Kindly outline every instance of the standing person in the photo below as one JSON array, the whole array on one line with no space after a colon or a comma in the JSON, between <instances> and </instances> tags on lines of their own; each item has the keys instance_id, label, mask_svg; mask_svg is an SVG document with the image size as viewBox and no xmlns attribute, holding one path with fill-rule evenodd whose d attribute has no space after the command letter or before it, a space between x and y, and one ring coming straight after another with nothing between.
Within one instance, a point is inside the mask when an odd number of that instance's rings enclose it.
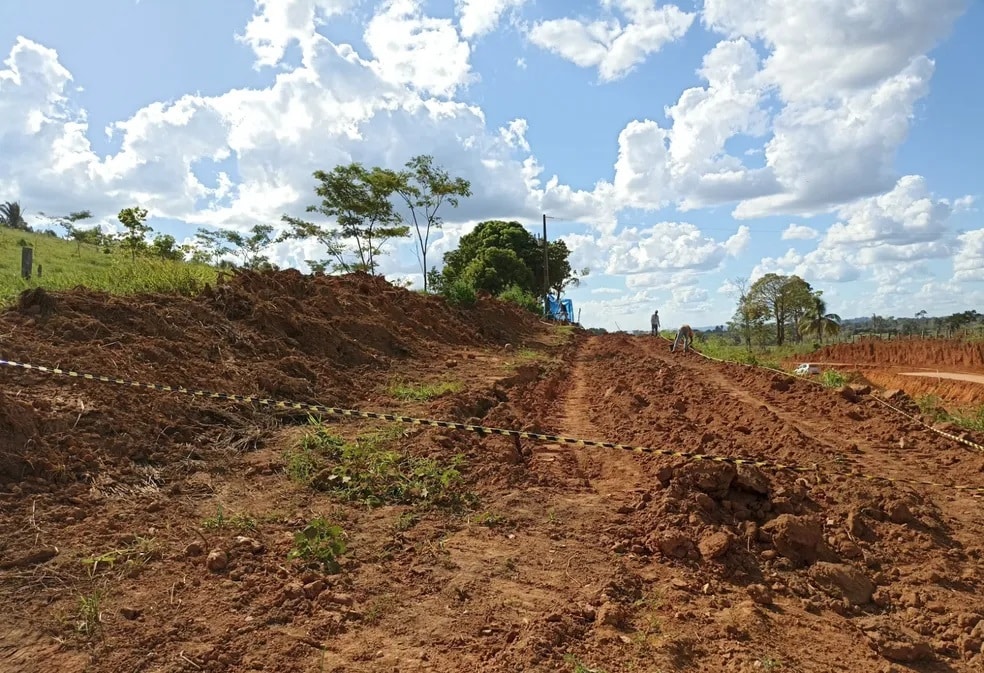
<instances>
[{"instance_id":1,"label":"standing person","mask_svg":"<svg viewBox=\"0 0 984 673\"><path fill-rule=\"evenodd\" d=\"M688 324L682 325L677 334L671 347L671 352L674 352L681 341L683 342L683 348L684 352L688 352L689 349L693 340L693 332L691 328Z\"/></svg>"},{"instance_id":2,"label":"standing person","mask_svg":"<svg viewBox=\"0 0 984 673\"><path fill-rule=\"evenodd\" d=\"M655 310L651 317L651 335L656 336L658 335L660 327L660 321L659 317L658 310Z\"/></svg>"}]
</instances>

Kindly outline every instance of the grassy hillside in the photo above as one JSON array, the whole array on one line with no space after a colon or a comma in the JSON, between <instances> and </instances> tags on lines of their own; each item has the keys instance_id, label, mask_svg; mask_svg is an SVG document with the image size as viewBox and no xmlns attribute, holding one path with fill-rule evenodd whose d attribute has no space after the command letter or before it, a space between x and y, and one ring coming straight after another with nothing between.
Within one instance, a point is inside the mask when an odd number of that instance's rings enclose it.
<instances>
[{"instance_id":1,"label":"grassy hillside","mask_svg":"<svg viewBox=\"0 0 984 673\"><path fill-rule=\"evenodd\" d=\"M127 254L116 250L108 254L92 246L83 245L80 255L76 243L51 236L0 227L0 306L9 305L22 290L35 287L57 290L80 286L120 294L129 294L141 292L175 292L185 294L197 291L207 282L215 282L218 270L205 265L138 257L132 262ZM21 253L22 241L34 248L34 267L32 279L25 282L20 276ZM39 263L43 271L41 278L36 277Z\"/></svg>"}]
</instances>

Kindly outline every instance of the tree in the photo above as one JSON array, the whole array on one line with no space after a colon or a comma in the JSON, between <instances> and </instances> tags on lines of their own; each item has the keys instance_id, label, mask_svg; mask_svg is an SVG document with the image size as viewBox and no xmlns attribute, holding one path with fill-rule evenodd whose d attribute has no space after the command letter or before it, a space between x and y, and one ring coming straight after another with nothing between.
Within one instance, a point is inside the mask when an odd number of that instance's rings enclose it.
<instances>
[{"instance_id":1,"label":"tree","mask_svg":"<svg viewBox=\"0 0 984 673\"><path fill-rule=\"evenodd\" d=\"M529 268L513 250L498 248L486 248L479 251L477 255L468 263L460 277L476 290L483 290L497 296L511 287L518 287L521 291L529 292L528 288L533 285L533 275Z\"/></svg>"},{"instance_id":2,"label":"tree","mask_svg":"<svg viewBox=\"0 0 984 673\"><path fill-rule=\"evenodd\" d=\"M817 336L819 343L823 343L824 335L835 336L841 331L841 319L839 315L827 312L826 302L822 298L822 290L813 294L811 307L801 319L799 326L799 333L808 335L812 334Z\"/></svg>"},{"instance_id":3,"label":"tree","mask_svg":"<svg viewBox=\"0 0 984 673\"><path fill-rule=\"evenodd\" d=\"M463 277L465 270L484 250L495 249L511 251L523 263L528 273L520 274L522 278L514 278L512 282L504 283L506 288L515 281L524 290L539 296L542 292L542 286L535 280L542 277L543 262L542 257L542 248L535 237L518 222L510 221L491 220L479 223L474 230L462 237L457 248L444 254L444 267L442 276L445 283L449 284ZM509 267L513 264L511 258L499 256ZM486 260L493 259L486 256Z\"/></svg>"},{"instance_id":4,"label":"tree","mask_svg":"<svg viewBox=\"0 0 984 673\"><path fill-rule=\"evenodd\" d=\"M750 305L748 310L761 313L775 322L776 344L782 346L786 341L786 326L792 318L801 308L809 296L809 285L798 276L786 276L773 273L769 273L754 282L749 289L746 300ZM804 285L807 291L804 294Z\"/></svg>"},{"instance_id":5,"label":"tree","mask_svg":"<svg viewBox=\"0 0 984 673\"><path fill-rule=\"evenodd\" d=\"M155 237L149 249L153 255L163 260L173 260L175 261L183 259L184 255L182 248L178 246L175 237L169 234L162 234Z\"/></svg>"},{"instance_id":6,"label":"tree","mask_svg":"<svg viewBox=\"0 0 984 673\"><path fill-rule=\"evenodd\" d=\"M409 209L417 238L421 267L424 278L424 292L430 290L430 279L427 270L427 256L432 229L441 229L444 220L436 213L445 202L456 208L459 204L461 197L467 197L472 195L470 182L462 178L453 178L442 168L433 166L433 158L429 155L417 155L405 164L405 170L396 175L394 192L400 196Z\"/></svg>"},{"instance_id":7,"label":"tree","mask_svg":"<svg viewBox=\"0 0 984 673\"><path fill-rule=\"evenodd\" d=\"M228 254L233 250L225 245L226 239L223 233L202 228L199 228L195 235L197 243L197 250L193 253L192 258L196 261L201 261L208 264L216 265L224 255Z\"/></svg>"},{"instance_id":8,"label":"tree","mask_svg":"<svg viewBox=\"0 0 984 673\"><path fill-rule=\"evenodd\" d=\"M0 205L0 225L6 226L15 229L26 231L30 231L30 228L23 216L23 212L19 202L6 202Z\"/></svg>"},{"instance_id":9,"label":"tree","mask_svg":"<svg viewBox=\"0 0 984 673\"><path fill-rule=\"evenodd\" d=\"M785 288L786 299L788 306L788 325L792 328L794 340L798 343L802 341L802 335L799 326L803 318L813 309L814 291L808 282L795 275L788 278Z\"/></svg>"},{"instance_id":10,"label":"tree","mask_svg":"<svg viewBox=\"0 0 984 673\"><path fill-rule=\"evenodd\" d=\"M131 259L135 261L136 253L147 248L145 237L153 229L145 223L148 214L148 210L138 207L123 208L118 215L118 219L124 227L126 231L122 239L122 247L131 251Z\"/></svg>"},{"instance_id":11,"label":"tree","mask_svg":"<svg viewBox=\"0 0 984 673\"><path fill-rule=\"evenodd\" d=\"M745 277L737 277L732 282L738 303L735 315L732 320L732 324L736 327L746 345L747 349L751 351L753 331L755 327L759 326L766 316L763 307L749 300L749 279Z\"/></svg>"},{"instance_id":12,"label":"tree","mask_svg":"<svg viewBox=\"0 0 984 673\"><path fill-rule=\"evenodd\" d=\"M261 253L274 242L272 236L274 229L271 225L257 224L250 229L249 235L245 235L239 232L233 231L223 232L224 237L234 248L233 252L243 258L243 267L249 269L257 269L269 264L269 258Z\"/></svg>"},{"instance_id":13,"label":"tree","mask_svg":"<svg viewBox=\"0 0 984 673\"><path fill-rule=\"evenodd\" d=\"M90 211L85 210L69 213L68 215L51 217L40 211L40 215L49 219L56 225L64 229L66 233L66 238L77 243L77 256L81 257L81 248L83 244L99 245L101 232L95 227L77 227L78 222L91 219L92 215Z\"/></svg>"},{"instance_id":14,"label":"tree","mask_svg":"<svg viewBox=\"0 0 984 673\"><path fill-rule=\"evenodd\" d=\"M409 236L410 228L402 223L402 219L390 200L399 181L394 172L376 167L369 169L357 162L338 166L329 172L318 170L313 174L318 183L314 192L322 199L321 204L308 206L306 212L317 212L334 221L322 227L284 214L283 219L291 228L277 240L314 238L326 246L329 255L335 259L333 270L345 272L359 270L375 273L377 264L376 259L382 252L381 246L389 239ZM349 241L354 244L358 259L354 262L348 261Z\"/></svg>"},{"instance_id":15,"label":"tree","mask_svg":"<svg viewBox=\"0 0 984 673\"><path fill-rule=\"evenodd\" d=\"M558 302L564 291L570 287L579 287L583 278L591 273L588 267L578 270L572 269L569 259L570 251L562 238L548 243L548 262L549 278L553 292Z\"/></svg>"}]
</instances>

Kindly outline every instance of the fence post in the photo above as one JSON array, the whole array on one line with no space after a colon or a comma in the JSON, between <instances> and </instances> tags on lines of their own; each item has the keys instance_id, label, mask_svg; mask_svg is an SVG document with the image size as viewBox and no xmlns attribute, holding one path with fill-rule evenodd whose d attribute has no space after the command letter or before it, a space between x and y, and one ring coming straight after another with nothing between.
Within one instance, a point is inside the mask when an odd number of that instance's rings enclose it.
<instances>
[{"instance_id":1,"label":"fence post","mask_svg":"<svg viewBox=\"0 0 984 673\"><path fill-rule=\"evenodd\" d=\"M22 247L21 272L22 278L29 281L32 275L33 261L33 248L29 247Z\"/></svg>"}]
</instances>

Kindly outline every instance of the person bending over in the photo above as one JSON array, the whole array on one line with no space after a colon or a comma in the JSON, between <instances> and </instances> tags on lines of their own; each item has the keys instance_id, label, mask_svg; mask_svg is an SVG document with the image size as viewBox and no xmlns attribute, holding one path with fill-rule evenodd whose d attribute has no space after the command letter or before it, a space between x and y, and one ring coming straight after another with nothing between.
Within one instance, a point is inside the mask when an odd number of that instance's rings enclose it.
<instances>
[{"instance_id":1,"label":"person bending over","mask_svg":"<svg viewBox=\"0 0 984 673\"><path fill-rule=\"evenodd\" d=\"M677 334L671 347L671 352L675 352L678 345L682 342L684 352L688 352L691 346L693 339L693 332L691 328L688 324L682 325Z\"/></svg>"}]
</instances>

